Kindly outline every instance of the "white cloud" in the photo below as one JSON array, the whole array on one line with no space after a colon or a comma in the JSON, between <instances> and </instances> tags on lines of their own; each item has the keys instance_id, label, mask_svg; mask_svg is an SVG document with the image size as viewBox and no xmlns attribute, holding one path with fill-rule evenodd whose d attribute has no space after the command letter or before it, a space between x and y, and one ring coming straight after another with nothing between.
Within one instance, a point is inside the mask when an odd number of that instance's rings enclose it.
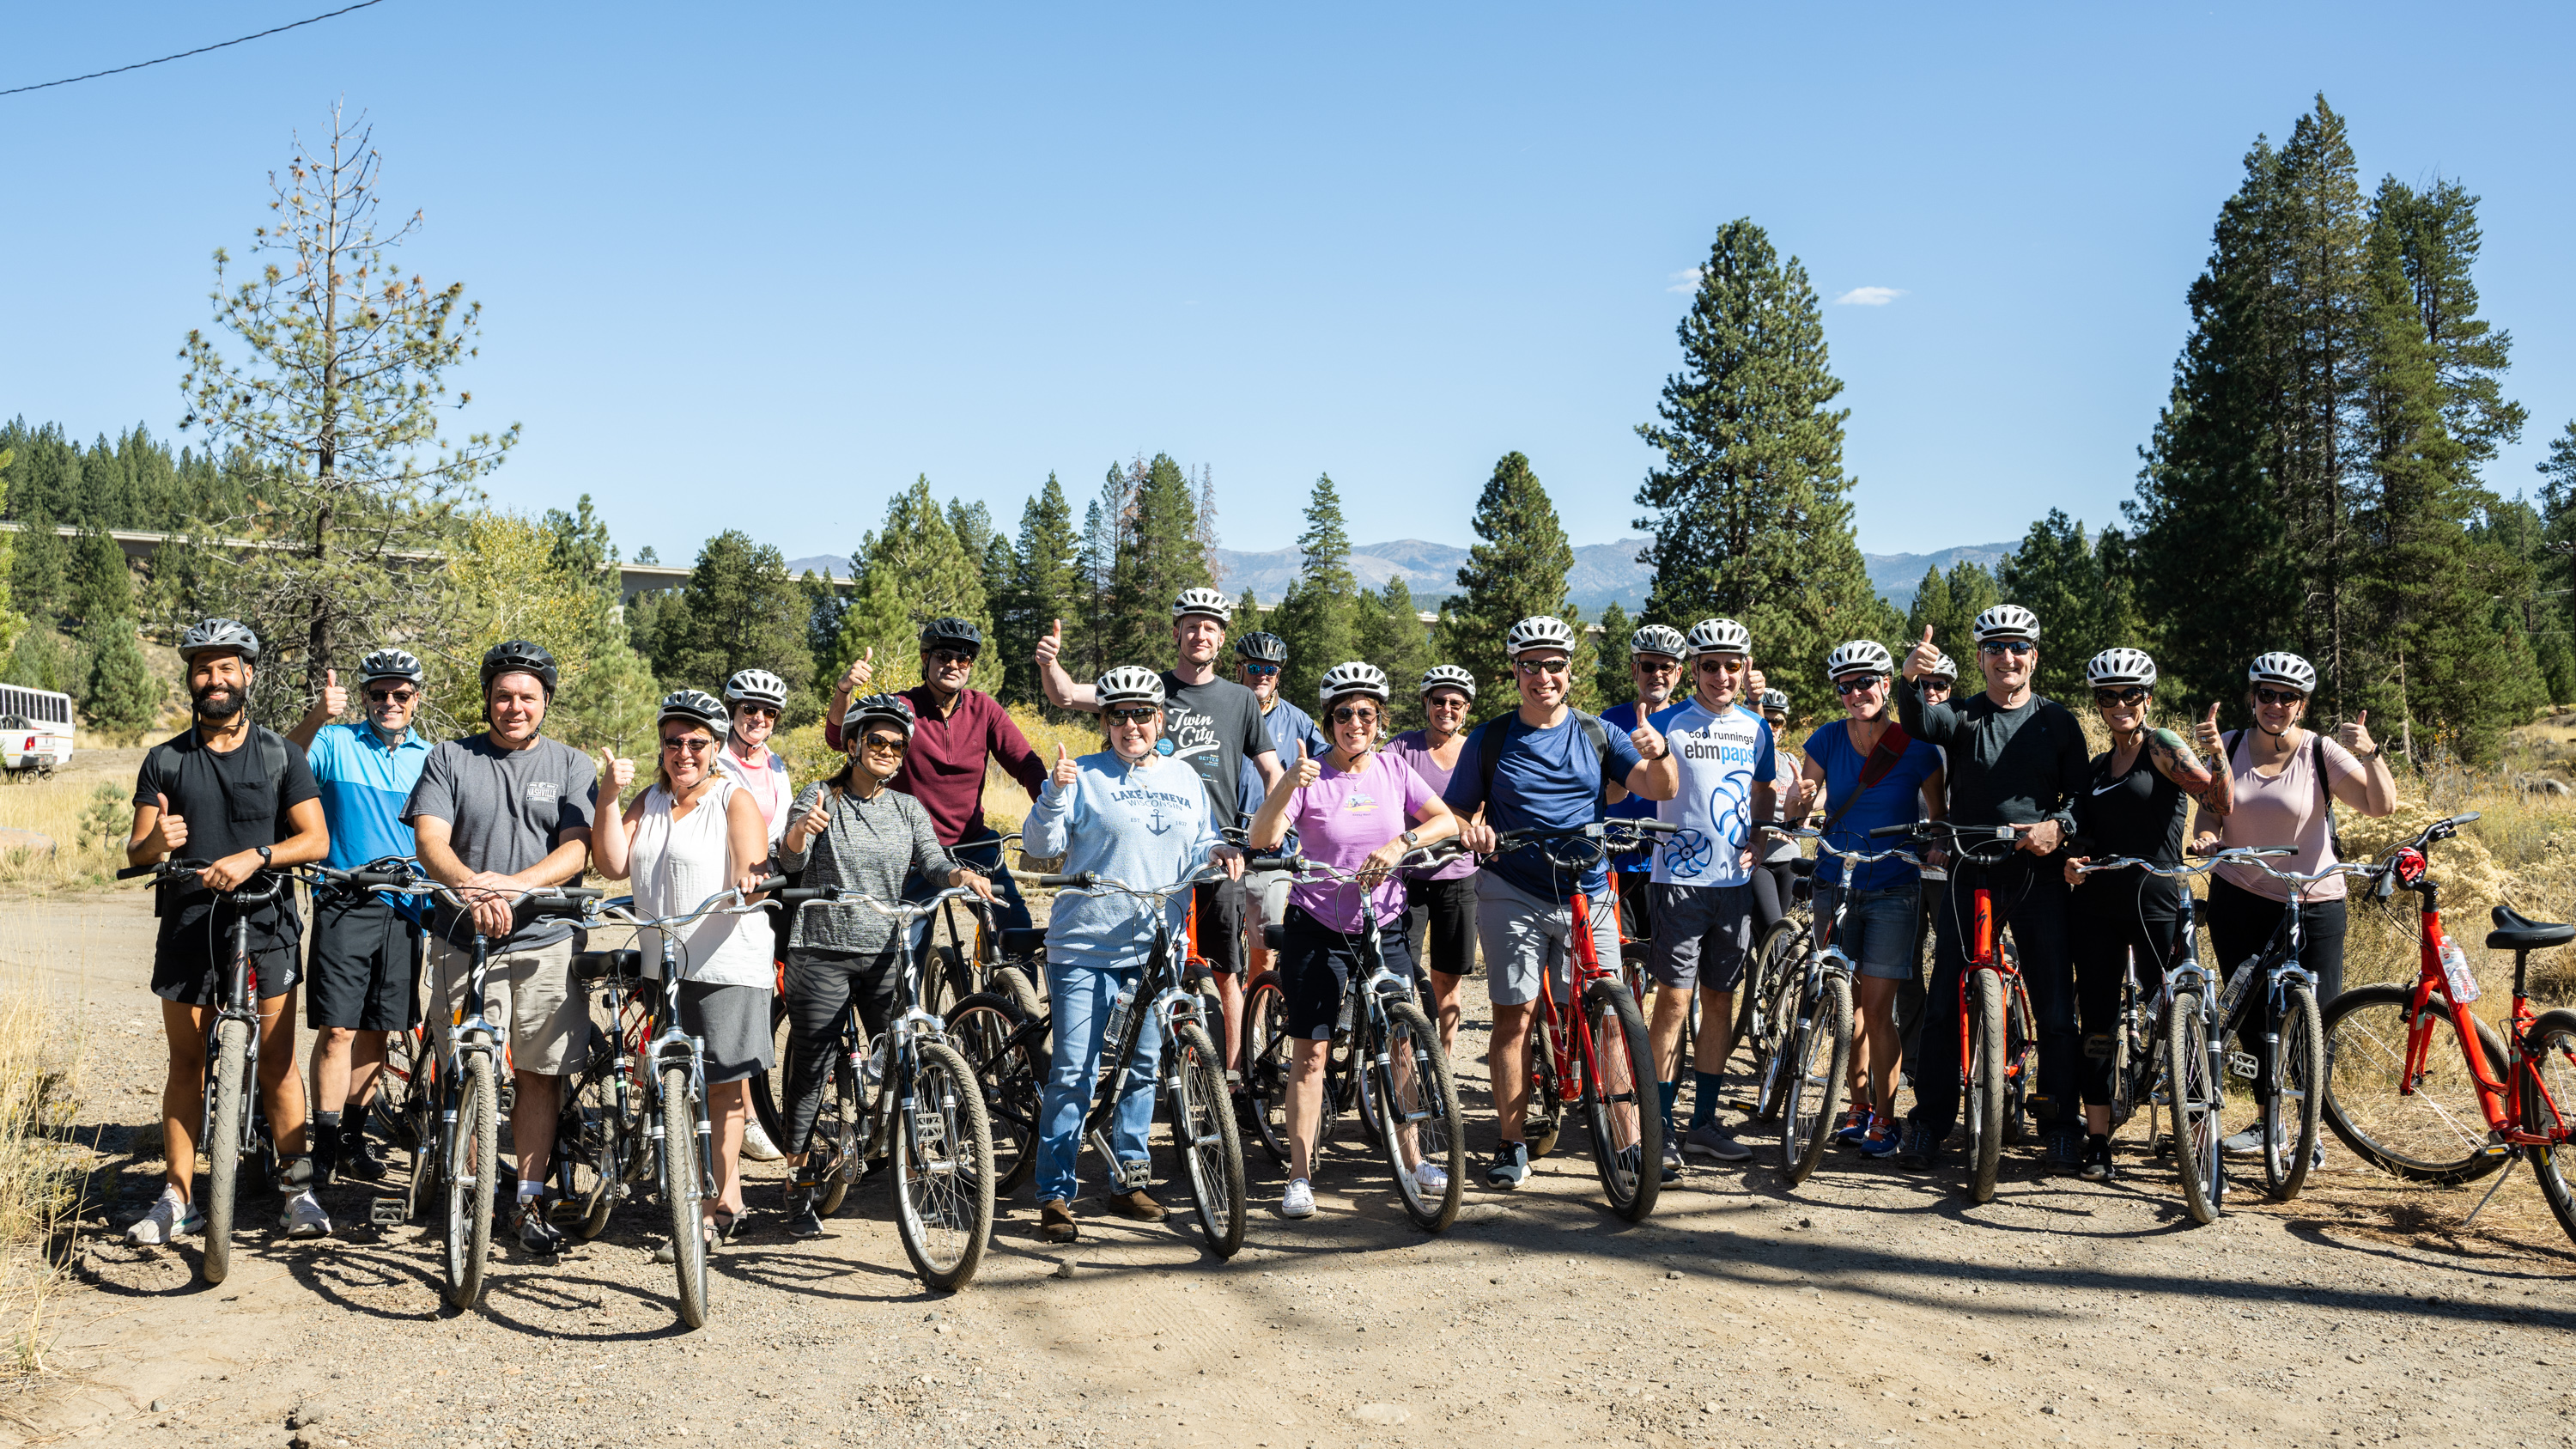
<instances>
[{"instance_id":1,"label":"white cloud","mask_svg":"<svg viewBox=\"0 0 2576 1449\"><path fill-rule=\"evenodd\" d=\"M1696 291L1703 274L1702 268L1693 267L1669 274L1668 280L1671 284L1665 289L1671 293L1691 293Z\"/></svg>"},{"instance_id":2,"label":"white cloud","mask_svg":"<svg viewBox=\"0 0 2576 1449\"><path fill-rule=\"evenodd\" d=\"M1833 299L1835 305L1885 306L1897 298L1906 295L1906 290L1880 286L1863 286L1851 290Z\"/></svg>"}]
</instances>

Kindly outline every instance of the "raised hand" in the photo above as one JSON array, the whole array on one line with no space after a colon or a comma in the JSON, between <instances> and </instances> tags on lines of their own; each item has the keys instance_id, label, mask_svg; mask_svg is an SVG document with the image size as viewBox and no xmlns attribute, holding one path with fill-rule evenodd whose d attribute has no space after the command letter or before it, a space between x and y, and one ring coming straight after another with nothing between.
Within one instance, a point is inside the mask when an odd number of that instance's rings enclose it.
<instances>
[{"instance_id":1,"label":"raised hand","mask_svg":"<svg viewBox=\"0 0 2576 1449\"><path fill-rule=\"evenodd\" d=\"M326 670L326 677L320 700L325 716L335 718L347 712L349 705L349 691L337 683L336 670Z\"/></svg>"},{"instance_id":2,"label":"raised hand","mask_svg":"<svg viewBox=\"0 0 2576 1449\"><path fill-rule=\"evenodd\" d=\"M842 681L842 687L845 692L855 695L865 690L873 675L873 648L869 645L860 659L852 661Z\"/></svg>"},{"instance_id":3,"label":"raised hand","mask_svg":"<svg viewBox=\"0 0 2576 1449\"><path fill-rule=\"evenodd\" d=\"M1056 746L1057 760L1050 775L1051 783L1062 788L1071 789L1079 780L1079 765L1060 742Z\"/></svg>"},{"instance_id":4,"label":"raised hand","mask_svg":"<svg viewBox=\"0 0 2576 1449\"><path fill-rule=\"evenodd\" d=\"M1644 761L1653 762L1662 759L1667 752L1667 746L1663 736L1649 725L1642 724L1629 735L1632 744Z\"/></svg>"},{"instance_id":5,"label":"raised hand","mask_svg":"<svg viewBox=\"0 0 2576 1449\"><path fill-rule=\"evenodd\" d=\"M176 855L189 838L188 826L184 818L170 809L166 794L155 794L159 812L150 849L162 855Z\"/></svg>"},{"instance_id":6,"label":"raised hand","mask_svg":"<svg viewBox=\"0 0 2576 1449\"><path fill-rule=\"evenodd\" d=\"M830 822L834 800L834 794L828 787L819 791L812 806L796 820L795 827L809 840L824 833Z\"/></svg>"},{"instance_id":7,"label":"raised hand","mask_svg":"<svg viewBox=\"0 0 2576 1449\"><path fill-rule=\"evenodd\" d=\"M2375 746L2366 728L2367 710L2362 710L2355 719L2339 726L2337 732L2338 743L2346 750L2356 755L2365 755L2375 753Z\"/></svg>"},{"instance_id":8,"label":"raised hand","mask_svg":"<svg viewBox=\"0 0 2576 1449\"><path fill-rule=\"evenodd\" d=\"M1281 784L1292 790L1305 788L1316 783L1320 776L1321 762L1307 754L1305 742L1301 739L1297 743L1297 758L1281 778Z\"/></svg>"},{"instance_id":9,"label":"raised hand","mask_svg":"<svg viewBox=\"0 0 2576 1449\"><path fill-rule=\"evenodd\" d=\"M1923 631L1923 637L1909 652L1902 671L1908 680L1914 680L1931 671L1937 662L1940 652L1933 643L1933 631L1930 625L1926 625Z\"/></svg>"},{"instance_id":10,"label":"raised hand","mask_svg":"<svg viewBox=\"0 0 2576 1449\"><path fill-rule=\"evenodd\" d=\"M602 747L597 777L609 784L612 800L620 799L633 782L635 775L635 762L630 759L620 759L608 748Z\"/></svg>"},{"instance_id":11,"label":"raised hand","mask_svg":"<svg viewBox=\"0 0 2576 1449\"><path fill-rule=\"evenodd\" d=\"M2218 756L2223 748L2222 736L2218 726L2219 704L2212 703L2205 719L2194 723L2193 730L2193 743L2196 752L2203 756Z\"/></svg>"},{"instance_id":12,"label":"raised hand","mask_svg":"<svg viewBox=\"0 0 2576 1449\"><path fill-rule=\"evenodd\" d=\"M1053 621L1050 631L1037 642L1033 661L1042 669L1056 663L1060 653L1062 640L1062 625L1060 618Z\"/></svg>"}]
</instances>

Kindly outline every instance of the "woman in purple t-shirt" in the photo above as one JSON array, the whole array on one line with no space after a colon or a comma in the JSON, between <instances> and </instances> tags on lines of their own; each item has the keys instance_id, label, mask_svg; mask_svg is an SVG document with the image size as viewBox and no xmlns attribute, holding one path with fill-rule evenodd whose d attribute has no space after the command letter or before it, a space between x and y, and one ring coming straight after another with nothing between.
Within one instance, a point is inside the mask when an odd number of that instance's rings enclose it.
<instances>
[{"instance_id":1,"label":"woman in purple t-shirt","mask_svg":"<svg viewBox=\"0 0 2576 1449\"><path fill-rule=\"evenodd\" d=\"M1324 761L1301 757L1285 770L1254 817L1249 841L1256 850L1273 849L1294 829L1308 858L1373 882L1367 886L1321 877L1302 879L1291 889L1279 970L1293 1055L1286 1097L1291 1162L1282 1215L1299 1219L1315 1212L1308 1170L1320 1119L1321 1075L1346 986L1360 965L1365 900L1381 924L1380 948L1386 965L1409 984L1412 964L1407 943L1393 924L1403 908L1404 884L1393 868L1407 852L1456 834L1458 822L1432 786L1402 760L1375 751L1381 723L1389 716L1387 676L1373 665L1351 661L1327 671L1323 679L1321 720L1333 747ZM1411 1167L1425 1193L1444 1193L1449 1185L1444 1170L1425 1159Z\"/></svg>"}]
</instances>

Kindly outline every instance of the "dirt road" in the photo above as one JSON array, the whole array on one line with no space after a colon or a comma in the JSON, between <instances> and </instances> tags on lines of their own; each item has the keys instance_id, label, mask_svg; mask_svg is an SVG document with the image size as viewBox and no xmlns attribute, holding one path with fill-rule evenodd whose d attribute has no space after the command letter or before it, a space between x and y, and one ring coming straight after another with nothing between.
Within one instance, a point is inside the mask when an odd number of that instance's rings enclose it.
<instances>
[{"instance_id":1,"label":"dirt road","mask_svg":"<svg viewBox=\"0 0 2576 1449\"><path fill-rule=\"evenodd\" d=\"M1435 1240L1410 1228L1370 1161L1347 1147L1318 1169L1319 1217L1295 1224L1275 1216L1279 1174L1254 1151L1257 1203L1248 1245L1231 1263L1208 1261L1180 1230L1125 1224L1085 1203L1085 1240L1068 1251L1039 1243L1029 1203L1011 1204L978 1283L957 1297L924 1295L908 1273L880 1184L863 1184L821 1241L796 1242L762 1221L716 1259L714 1322L681 1332L646 1213L626 1209L602 1238L547 1266L504 1252L482 1313L443 1312L432 1246L413 1232L294 1245L248 1232L228 1283L198 1286L195 1249L132 1250L118 1233L157 1192L158 1161L128 1151L128 1130L155 1116L161 1050L144 989L150 923L120 897L0 912L1 953L42 958L66 1016L88 1030L81 1119L103 1165L73 1284L50 1306L53 1374L5 1403L28 1442L288 1445L602 1446L709 1438L751 1444L1343 1445L2170 1444L2575 1443L2576 1313L2564 1282L2575 1256L2522 1177L2470 1234L2453 1231L2473 1195L2403 1191L2338 1156L2303 1199L2279 1206L2240 1196L2219 1225L2191 1228L2168 1177L2133 1149L2108 1187L2044 1177L2019 1160L1992 1205L1970 1206L1952 1174L1913 1178L1842 1156L1793 1196L1770 1169L1694 1169L1640 1226L1607 1215L1586 1161L1560 1152L1518 1193L1472 1190L1467 1218ZM1474 1006L1462 1070L1478 1151L1491 1145ZM775 1206L777 1172L756 1169L754 1208ZM343 1225L365 1216L359 1194L327 1197Z\"/></svg>"}]
</instances>

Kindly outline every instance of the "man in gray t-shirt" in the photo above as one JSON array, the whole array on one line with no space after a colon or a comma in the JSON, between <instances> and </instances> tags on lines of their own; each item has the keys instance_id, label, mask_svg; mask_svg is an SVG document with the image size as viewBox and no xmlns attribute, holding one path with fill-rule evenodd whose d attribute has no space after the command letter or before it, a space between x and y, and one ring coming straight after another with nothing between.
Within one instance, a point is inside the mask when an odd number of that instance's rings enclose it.
<instances>
[{"instance_id":1,"label":"man in gray t-shirt","mask_svg":"<svg viewBox=\"0 0 2576 1449\"><path fill-rule=\"evenodd\" d=\"M561 1078L585 1058L589 1025L584 996L571 987L571 922L513 910L510 898L529 889L577 881L587 863L596 792L596 769L586 756L539 733L558 675L550 654L533 644L513 640L487 652L481 669L489 728L484 734L442 743L433 750L403 810L425 871L472 902L471 916L442 901L433 922L433 972L440 1006L429 1013L443 1053L451 1021L464 1004L476 933L485 937L484 1016L506 1031L517 1091L512 1128L518 1168L518 1237L524 1248L547 1255L560 1250L565 1237L547 1222L540 1197L556 1126Z\"/></svg>"}]
</instances>

